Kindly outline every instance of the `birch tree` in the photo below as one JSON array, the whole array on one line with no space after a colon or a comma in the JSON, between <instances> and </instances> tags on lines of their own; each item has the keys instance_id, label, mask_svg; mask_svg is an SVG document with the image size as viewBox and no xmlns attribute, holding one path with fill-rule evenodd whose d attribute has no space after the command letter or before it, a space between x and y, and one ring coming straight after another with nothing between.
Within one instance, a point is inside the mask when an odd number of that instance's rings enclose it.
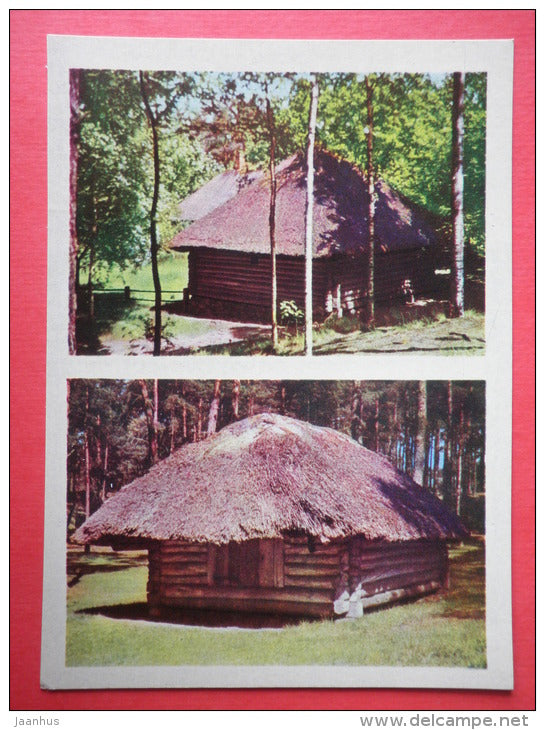
<instances>
[{"instance_id":1,"label":"birch tree","mask_svg":"<svg viewBox=\"0 0 545 730\"><path fill-rule=\"evenodd\" d=\"M362 312L362 330L367 331L374 329L375 325L374 292L375 248L375 180L373 153L373 138L374 134L373 111L373 83L367 75L365 83L366 97L367 125L365 129L367 141L367 172L366 181L368 205L367 210L367 226L368 238L366 256L366 279L364 288L365 294L364 306Z\"/></svg>"},{"instance_id":2,"label":"birch tree","mask_svg":"<svg viewBox=\"0 0 545 730\"><path fill-rule=\"evenodd\" d=\"M68 348L70 356L76 354L76 317L77 303L76 280L76 265L78 248L77 229L77 190L78 156L80 117L80 69L71 69L69 82L70 104L70 211L69 220L70 232L69 265L69 313L68 336Z\"/></svg>"},{"instance_id":3,"label":"birch tree","mask_svg":"<svg viewBox=\"0 0 545 730\"><path fill-rule=\"evenodd\" d=\"M464 120L464 90L465 74L458 72L454 72L453 78L452 129L452 163L451 186L452 241L451 270L450 313L451 317L459 317L464 315L464 181L463 154Z\"/></svg>"},{"instance_id":4,"label":"birch tree","mask_svg":"<svg viewBox=\"0 0 545 730\"><path fill-rule=\"evenodd\" d=\"M314 192L314 151L319 90L316 74L311 76L311 97L308 126L306 164L307 174L305 208L305 355L312 355L313 324L312 307L312 282L313 260L313 214Z\"/></svg>"}]
</instances>

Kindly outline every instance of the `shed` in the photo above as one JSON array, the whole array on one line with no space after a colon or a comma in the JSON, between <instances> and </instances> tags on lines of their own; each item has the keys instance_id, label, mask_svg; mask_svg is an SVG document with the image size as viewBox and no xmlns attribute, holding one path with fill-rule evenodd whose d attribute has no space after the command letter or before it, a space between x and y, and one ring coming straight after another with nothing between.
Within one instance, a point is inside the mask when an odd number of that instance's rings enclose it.
<instances>
[{"instance_id":1,"label":"shed","mask_svg":"<svg viewBox=\"0 0 545 730\"><path fill-rule=\"evenodd\" d=\"M149 549L148 605L153 616L174 608L328 617L361 615L367 607L435 591L448 583L448 540L459 540L468 533L455 515L447 510L440 500L393 467L386 458L367 449L342 433L276 414L261 414L230 425L204 441L185 445L106 501L75 533L76 542Z\"/></svg>"},{"instance_id":2,"label":"shed","mask_svg":"<svg viewBox=\"0 0 545 730\"><path fill-rule=\"evenodd\" d=\"M244 176L231 170L211 181L181 204L182 216L192 216L193 223L176 235L170 245L174 249L189 253L189 306L192 313L263 322L270 322L271 278L269 224L269 176L262 172ZM320 149L315 156L315 173L313 227L313 315L317 319L335 311L339 315L357 312L362 306L365 294L366 268L365 252L368 245L366 184L364 176L354 165ZM442 294L446 279L435 272L445 266L445 242L440 232L443 221L409 201L384 182L376 183L375 247L375 303L380 306L403 300L404 286L408 281L416 297L435 298ZM276 234L278 303L294 300L300 308L304 307L304 261L306 172L303 154L296 154L277 165Z\"/></svg>"}]
</instances>

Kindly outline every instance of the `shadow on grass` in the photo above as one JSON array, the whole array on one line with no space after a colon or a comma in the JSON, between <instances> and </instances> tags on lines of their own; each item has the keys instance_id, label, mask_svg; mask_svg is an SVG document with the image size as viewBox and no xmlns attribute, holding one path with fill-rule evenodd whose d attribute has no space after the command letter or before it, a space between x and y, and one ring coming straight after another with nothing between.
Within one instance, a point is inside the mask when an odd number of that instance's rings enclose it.
<instances>
[{"instance_id":1,"label":"shadow on grass","mask_svg":"<svg viewBox=\"0 0 545 730\"><path fill-rule=\"evenodd\" d=\"M109 573L126 570L128 568L147 566L148 561L147 554L135 555L137 556L120 554L108 555L101 554L93 555L85 555L79 552L69 552L67 556L67 583L69 587L76 585L83 576L98 573Z\"/></svg>"},{"instance_id":2,"label":"shadow on grass","mask_svg":"<svg viewBox=\"0 0 545 730\"><path fill-rule=\"evenodd\" d=\"M80 609L75 613L87 615L99 615L111 618L181 625L214 628L238 628L253 629L274 628L278 629L314 620L308 617L294 616L284 616L269 614L184 609L178 608L174 609L162 608L159 616L151 615L147 603L143 602L136 603L99 606L91 608Z\"/></svg>"},{"instance_id":3,"label":"shadow on grass","mask_svg":"<svg viewBox=\"0 0 545 730\"><path fill-rule=\"evenodd\" d=\"M382 348L360 347L355 347L348 343L344 342L342 338L337 340L332 340L322 345L318 345L314 347L314 355L339 354L353 354L359 352L373 354L398 353L403 353L418 352L422 353L433 352L444 352L448 349L444 346L430 347L421 346L399 347L403 343L397 342L393 342L388 346ZM478 346L475 345L466 347L456 347L455 352L473 351L482 349ZM450 340L453 343L460 340Z\"/></svg>"},{"instance_id":4,"label":"shadow on grass","mask_svg":"<svg viewBox=\"0 0 545 730\"><path fill-rule=\"evenodd\" d=\"M125 322L127 327L131 332L135 328L144 334L145 324L144 320L148 317L149 308L134 300L126 300L123 293L103 292L105 293L96 293L94 297L95 316L93 320L84 314L77 317L77 342L78 354L108 354L101 351L101 337L107 334L116 323ZM78 311L83 310L85 313L85 306L78 306Z\"/></svg>"},{"instance_id":5,"label":"shadow on grass","mask_svg":"<svg viewBox=\"0 0 545 730\"><path fill-rule=\"evenodd\" d=\"M485 574L485 543L483 537L471 537L458 546L449 549L450 563L450 584L448 589L428 598L432 602L437 601L437 615L445 618L468 619L485 619L486 613Z\"/></svg>"}]
</instances>

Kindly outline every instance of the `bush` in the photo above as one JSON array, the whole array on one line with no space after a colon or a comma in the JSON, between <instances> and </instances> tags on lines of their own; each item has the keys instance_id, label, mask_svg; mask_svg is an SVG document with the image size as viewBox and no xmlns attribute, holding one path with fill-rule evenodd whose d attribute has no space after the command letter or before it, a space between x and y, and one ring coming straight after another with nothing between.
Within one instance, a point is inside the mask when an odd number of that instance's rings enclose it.
<instances>
[{"instance_id":1,"label":"bush","mask_svg":"<svg viewBox=\"0 0 545 730\"><path fill-rule=\"evenodd\" d=\"M295 300L285 300L280 303L281 322L286 325L295 325L296 333L298 332L298 324L304 320L304 312L296 306Z\"/></svg>"}]
</instances>

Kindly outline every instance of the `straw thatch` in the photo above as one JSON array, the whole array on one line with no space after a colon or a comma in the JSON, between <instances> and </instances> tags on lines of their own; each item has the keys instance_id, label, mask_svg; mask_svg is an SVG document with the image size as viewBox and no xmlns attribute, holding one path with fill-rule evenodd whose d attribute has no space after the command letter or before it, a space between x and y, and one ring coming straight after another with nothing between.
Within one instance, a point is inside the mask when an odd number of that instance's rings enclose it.
<instances>
[{"instance_id":1,"label":"straw thatch","mask_svg":"<svg viewBox=\"0 0 545 730\"><path fill-rule=\"evenodd\" d=\"M264 176L260 170L242 174L235 170L227 170L213 178L183 200L178 206L180 220L191 221L199 220L215 209L234 197L253 181Z\"/></svg>"},{"instance_id":2,"label":"straw thatch","mask_svg":"<svg viewBox=\"0 0 545 730\"><path fill-rule=\"evenodd\" d=\"M279 415L263 414L230 425L204 441L184 446L112 497L82 525L75 535L75 540L82 543L100 542L105 544L117 538L131 538L209 542L219 544L250 539L279 537L288 532L301 532L323 541L354 535L389 541L460 538L466 532L457 517L449 512L440 501L390 464L387 459L363 447L349 437L329 428L320 427Z\"/></svg>"},{"instance_id":3,"label":"straw thatch","mask_svg":"<svg viewBox=\"0 0 545 730\"><path fill-rule=\"evenodd\" d=\"M216 178L180 205L186 219L191 214L195 222L177 235L170 244L172 248L183 250L202 247L257 254L270 253L270 242L268 221L270 196L268 176L258 172L234 193L242 178L232 171ZM328 257L338 254L358 255L368 246L367 195L365 179L357 168L325 151L316 152L313 224L313 257ZM441 221L406 199L381 180L376 185L375 235L377 250L384 252L426 247L441 244L439 229ZM306 176L304 156L297 154L278 164L275 232L277 253L281 255L304 256Z\"/></svg>"}]
</instances>

